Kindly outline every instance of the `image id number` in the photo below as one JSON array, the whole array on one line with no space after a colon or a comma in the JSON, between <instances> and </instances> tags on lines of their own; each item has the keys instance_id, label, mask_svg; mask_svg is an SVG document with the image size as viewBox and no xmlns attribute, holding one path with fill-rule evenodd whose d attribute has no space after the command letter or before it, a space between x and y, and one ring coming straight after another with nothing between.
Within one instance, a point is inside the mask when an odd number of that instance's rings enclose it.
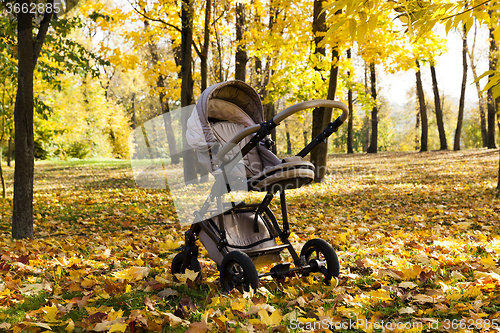
<instances>
[{"instance_id":1,"label":"image id number","mask_svg":"<svg viewBox=\"0 0 500 333\"><path fill-rule=\"evenodd\" d=\"M470 318L468 319L452 319L454 320L445 319L443 327L445 329L451 329L455 330L460 329L481 329L500 328L500 324L498 319L492 319L494 320L486 319L474 319Z\"/></svg>"},{"instance_id":2,"label":"image id number","mask_svg":"<svg viewBox=\"0 0 500 333\"><path fill-rule=\"evenodd\" d=\"M7 13L12 13L16 14L21 13L30 13L34 14L39 13L41 14L46 13L56 13L56 14L60 12L60 8L57 6L55 6L51 3L23 3L22 5L16 2L15 4L9 3L6 4L7 8Z\"/></svg>"}]
</instances>

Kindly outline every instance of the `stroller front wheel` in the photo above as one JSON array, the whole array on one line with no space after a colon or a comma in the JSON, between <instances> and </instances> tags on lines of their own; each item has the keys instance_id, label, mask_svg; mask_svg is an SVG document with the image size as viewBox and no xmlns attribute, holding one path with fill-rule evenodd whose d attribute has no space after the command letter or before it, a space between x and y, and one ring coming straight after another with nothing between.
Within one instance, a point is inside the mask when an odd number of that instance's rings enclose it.
<instances>
[{"instance_id":1,"label":"stroller front wheel","mask_svg":"<svg viewBox=\"0 0 500 333\"><path fill-rule=\"evenodd\" d=\"M305 259L305 264L315 267L315 271L320 272L324 275L324 283L329 286L332 277L338 277L340 268L337 256L332 246L327 242L321 239L312 239L307 241L301 251L300 257Z\"/></svg>"},{"instance_id":2,"label":"stroller front wheel","mask_svg":"<svg viewBox=\"0 0 500 333\"><path fill-rule=\"evenodd\" d=\"M235 288L241 291L249 291L249 287L251 287L255 290L258 288L259 280L257 271L253 262L247 254L239 251L232 251L227 254L222 261L220 273L220 279L221 287L223 292L228 292Z\"/></svg>"},{"instance_id":3,"label":"stroller front wheel","mask_svg":"<svg viewBox=\"0 0 500 333\"><path fill-rule=\"evenodd\" d=\"M179 274L177 273L184 274L186 270L182 270L182 266L184 259L185 253L183 252L179 252L174 258L172 262L171 269L172 274ZM193 271L198 272L199 272L198 276L201 277L201 269L200 264L194 255L190 255L190 258L188 266L186 268Z\"/></svg>"}]
</instances>

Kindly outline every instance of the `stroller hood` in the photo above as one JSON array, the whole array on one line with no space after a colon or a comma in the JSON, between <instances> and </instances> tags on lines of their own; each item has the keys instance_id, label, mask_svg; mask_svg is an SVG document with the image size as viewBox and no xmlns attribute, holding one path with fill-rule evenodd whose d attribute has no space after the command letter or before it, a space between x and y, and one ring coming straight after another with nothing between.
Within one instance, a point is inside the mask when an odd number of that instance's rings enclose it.
<instances>
[{"instance_id":1,"label":"stroller hood","mask_svg":"<svg viewBox=\"0 0 500 333\"><path fill-rule=\"evenodd\" d=\"M198 115L200 127L196 130L202 130L206 142L210 147L216 141L213 135L211 127L208 118L214 118L226 120L244 124L250 126L254 123L261 123L263 120L263 108L262 103L258 94L254 89L243 81L234 80L219 83L211 86L204 91L196 105L195 109ZM231 103L239 107L245 114L235 114L231 115L222 113L225 108L209 107L209 100L219 100ZM230 118L235 116L235 120Z\"/></svg>"},{"instance_id":2,"label":"stroller hood","mask_svg":"<svg viewBox=\"0 0 500 333\"><path fill-rule=\"evenodd\" d=\"M219 83L211 86L204 91L200 97L188 121L186 136L187 141L189 145L197 150L199 161L212 173L215 169L219 161L215 161L210 158L208 151L217 141L209 121L215 119L227 121L246 126L250 126L263 121L263 108L262 103L258 94L255 90L243 81L234 80Z\"/></svg>"}]
</instances>

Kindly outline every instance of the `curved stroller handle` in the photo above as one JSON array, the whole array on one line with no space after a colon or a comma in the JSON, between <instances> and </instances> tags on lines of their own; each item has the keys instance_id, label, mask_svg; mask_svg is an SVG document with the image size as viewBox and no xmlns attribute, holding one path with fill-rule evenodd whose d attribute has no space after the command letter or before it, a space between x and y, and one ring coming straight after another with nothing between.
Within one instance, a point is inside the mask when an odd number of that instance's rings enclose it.
<instances>
[{"instance_id":1,"label":"curved stroller handle","mask_svg":"<svg viewBox=\"0 0 500 333\"><path fill-rule=\"evenodd\" d=\"M338 117L336 121L340 122L339 127L347 119L349 115L349 111L347 106L341 102L329 100L312 100L299 103L289 107L282 111L273 118L273 121L278 124L285 119L295 113L306 109L313 108L321 107L332 108L337 108L343 110L342 114Z\"/></svg>"},{"instance_id":2,"label":"curved stroller handle","mask_svg":"<svg viewBox=\"0 0 500 333\"><path fill-rule=\"evenodd\" d=\"M333 122L337 128L345 122L349 114L348 107L341 102L329 100L312 100L299 103L289 107L277 114L271 121L274 125L273 128L285 119L295 113L306 109L319 107L334 108L338 108L342 110L342 114ZM219 160L223 162L227 162L227 157L224 156L247 136L257 132L262 128L262 124L256 124L242 130L233 137L216 155Z\"/></svg>"}]
</instances>

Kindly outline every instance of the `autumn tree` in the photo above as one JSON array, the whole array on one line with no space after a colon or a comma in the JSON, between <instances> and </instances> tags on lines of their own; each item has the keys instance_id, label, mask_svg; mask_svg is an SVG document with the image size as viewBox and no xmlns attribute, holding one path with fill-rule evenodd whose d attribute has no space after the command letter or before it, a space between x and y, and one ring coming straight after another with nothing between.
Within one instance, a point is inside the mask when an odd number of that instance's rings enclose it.
<instances>
[{"instance_id":1,"label":"autumn tree","mask_svg":"<svg viewBox=\"0 0 500 333\"><path fill-rule=\"evenodd\" d=\"M18 86L14 111L15 129L15 139L16 163L14 175L14 189L13 210L12 237L16 239L33 237L33 192L34 158L33 113L34 107L33 84L33 73L53 15L53 11L46 11L38 27L38 33L34 40L32 35L33 23L32 14L28 11L19 10L17 14L18 30ZM17 3L22 7L29 7L30 1L21 0ZM53 0L49 0L47 4L53 5Z\"/></svg>"},{"instance_id":2,"label":"autumn tree","mask_svg":"<svg viewBox=\"0 0 500 333\"><path fill-rule=\"evenodd\" d=\"M236 40L237 44L235 56L235 79L237 80L246 81L246 67L248 59L247 58L247 53L243 44L243 35L245 31L246 25L246 4L239 2L236 6Z\"/></svg>"},{"instance_id":3,"label":"autumn tree","mask_svg":"<svg viewBox=\"0 0 500 333\"><path fill-rule=\"evenodd\" d=\"M22 8L30 8L30 1L8 2L3 2L1 9L3 13L6 5L12 5L13 11L16 15L17 25L17 79L18 83L14 108L16 166L14 173L14 188L12 234L12 238L33 238L33 186L35 145L33 125L35 105L40 110L51 110L44 103L35 96L34 87L34 77L36 72L40 79L56 87L59 83L58 76L66 71L72 73L79 73L86 72L95 73L89 65L89 59L94 57L74 40L67 38L70 31L79 25L79 18L61 18L75 3L67 3L65 7L60 3L55 4L50 0L43 4L46 11L33 13L29 10L22 10ZM60 17L56 21L56 12ZM7 15L13 21L15 19Z\"/></svg>"},{"instance_id":4,"label":"autumn tree","mask_svg":"<svg viewBox=\"0 0 500 333\"><path fill-rule=\"evenodd\" d=\"M487 147L487 139L486 116L486 103L482 89L481 89L477 71L475 55L476 45L476 41L478 25L476 22L474 25L474 31L472 44L471 48L467 47L467 57L468 55L470 65L479 102L479 118L481 131L482 143L482 147Z\"/></svg>"},{"instance_id":5,"label":"autumn tree","mask_svg":"<svg viewBox=\"0 0 500 333\"><path fill-rule=\"evenodd\" d=\"M418 107L419 105L418 113L417 124L421 123L421 127L420 150L422 152L428 150L428 127L427 112L424 94L422 83L421 74L421 70L419 61L417 59L416 64L417 68L416 73L416 89L418 101Z\"/></svg>"},{"instance_id":6,"label":"autumn tree","mask_svg":"<svg viewBox=\"0 0 500 333\"><path fill-rule=\"evenodd\" d=\"M443 112L441 106L441 99L439 93L438 84L435 65L433 61L430 64L431 75L434 99L434 104L437 124L440 142L440 150L448 150L447 144L446 133L444 128L443 117Z\"/></svg>"},{"instance_id":7,"label":"autumn tree","mask_svg":"<svg viewBox=\"0 0 500 333\"><path fill-rule=\"evenodd\" d=\"M353 90L351 85L349 85L348 88L348 104L349 114L348 125L347 146L347 153L351 154L354 152L353 149L353 127L354 117L353 110L354 112L353 103ZM351 58L351 51L350 47L347 51L347 58L350 62ZM349 80L351 77L351 71L349 70L347 75L348 75Z\"/></svg>"},{"instance_id":8,"label":"autumn tree","mask_svg":"<svg viewBox=\"0 0 500 333\"><path fill-rule=\"evenodd\" d=\"M467 28L465 24L463 27L463 33L462 38L463 42L462 51L462 61L463 71L461 87L461 91L459 105L457 124L454 141L454 150L460 150L460 142L461 134L463 123L464 107L465 101L465 94L467 79L467 71L468 67L467 62Z\"/></svg>"},{"instance_id":9,"label":"autumn tree","mask_svg":"<svg viewBox=\"0 0 500 333\"><path fill-rule=\"evenodd\" d=\"M370 66L370 84L371 96L375 102L372 108L371 115L371 131L370 144L367 149L367 153L377 153L378 147L378 117L377 98L376 79L376 75L375 62L371 62L369 68Z\"/></svg>"},{"instance_id":10,"label":"autumn tree","mask_svg":"<svg viewBox=\"0 0 500 333\"><path fill-rule=\"evenodd\" d=\"M488 129L487 133L488 141L488 148L492 149L496 148L495 135L497 104L495 98L496 97L493 92L494 86L489 83L485 88L487 91L487 119ZM495 76L495 72L497 69L497 61L496 56L497 48L495 35L494 18L497 14L491 9L488 11L489 17L489 73L488 77L490 82L494 82ZM498 88L496 89L498 90L497 94L500 95L500 89ZM497 87L500 86L500 83L497 83ZM500 168L499 170L499 176L500 174ZM499 179L499 185L500 183L500 177Z\"/></svg>"}]
</instances>

